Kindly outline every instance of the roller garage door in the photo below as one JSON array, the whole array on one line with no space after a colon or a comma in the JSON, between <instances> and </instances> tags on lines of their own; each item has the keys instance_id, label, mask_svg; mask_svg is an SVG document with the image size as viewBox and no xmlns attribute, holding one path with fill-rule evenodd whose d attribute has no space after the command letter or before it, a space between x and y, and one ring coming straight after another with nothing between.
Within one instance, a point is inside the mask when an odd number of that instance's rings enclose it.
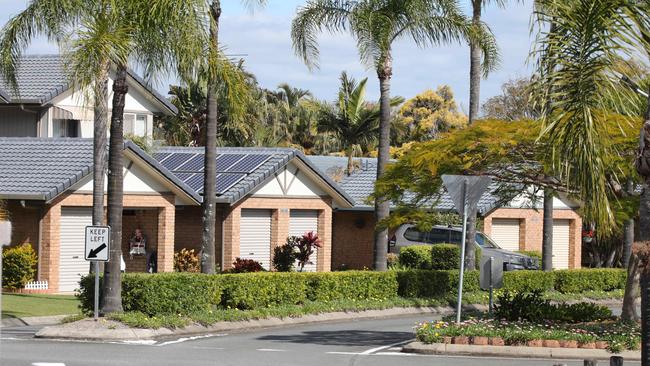
<instances>
[{"instance_id":1,"label":"roller garage door","mask_svg":"<svg viewBox=\"0 0 650 366\"><path fill-rule=\"evenodd\" d=\"M79 281L82 275L88 274L89 270L89 262L85 261L84 257L85 237L85 227L92 225L92 213L91 208L72 208L64 207L61 210L60 227L60 254L59 277L59 292L71 292L79 287Z\"/></svg>"},{"instance_id":2,"label":"roller garage door","mask_svg":"<svg viewBox=\"0 0 650 366\"><path fill-rule=\"evenodd\" d=\"M519 244L520 232L519 219L514 219L494 218L492 221L492 231L490 237L502 248L507 250L516 251L520 250Z\"/></svg>"},{"instance_id":3,"label":"roller garage door","mask_svg":"<svg viewBox=\"0 0 650 366\"><path fill-rule=\"evenodd\" d=\"M553 255L553 269L569 269L569 250L570 220L557 220L557 219L553 221L553 238L552 243L553 247L552 251Z\"/></svg>"},{"instance_id":4,"label":"roller garage door","mask_svg":"<svg viewBox=\"0 0 650 366\"><path fill-rule=\"evenodd\" d=\"M245 259L251 259L260 262L265 269L270 269L270 265L271 229L271 210L249 209L242 209L241 213L240 230L240 258Z\"/></svg>"},{"instance_id":5,"label":"roller garage door","mask_svg":"<svg viewBox=\"0 0 650 366\"><path fill-rule=\"evenodd\" d=\"M301 236L308 232L312 232L317 233L318 229L318 210L291 210L290 215L289 236ZM312 263L313 264L306 264L303 271L310 272L315 272L317 267L316 265L317 261L317 248L310 258Z\"/></svg>"}]
</instances>

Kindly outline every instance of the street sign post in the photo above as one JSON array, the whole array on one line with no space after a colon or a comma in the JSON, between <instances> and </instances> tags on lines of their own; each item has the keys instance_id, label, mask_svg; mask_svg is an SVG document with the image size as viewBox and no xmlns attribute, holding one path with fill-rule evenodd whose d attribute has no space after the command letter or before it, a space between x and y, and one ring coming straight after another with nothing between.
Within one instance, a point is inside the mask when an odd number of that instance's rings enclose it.
<instances>
[{"instance_id":1,"label":"street sign post","mask_svg":"<svg viewBox=\"0 0 650 366\"><path fill-rule=\"evenodd\" d=\"M460 268L458 290L456 322L460 323L461 317L463 284L464 278L466 235L468 213L476 209L479 200L491 182L491 178L482 176L446 175L442 176L443 183L453 202L457 212L463 217L463 221L461 245L461 249Z\"/></svg>"},{"instance_id":2,"label":"street sign post","mask_svg":"<svg viewBox=\"0 0 650 366\"><path fill-rule=\"evenodd\" d=\"M94 262L95 279L94 298L94 319L98 320L99 296L99 262L105 262L109 261L110 241L111 230L109 226L87 226L85 229L85 260L88 261Z\"/></svg>"},{"instance_id":3,"label":"street sign post","mask_svg":"<svg viewBox=\"0 0 650 366\"><path fill-rule=\"evenodd\" d=\"M488 257L481 257L480 266L480 287L484 290L489 290L489 312L491 315L493 308L493 289L503 287L503 260L500 258L496 258L492 256Z\"/></svg>"}]
</instances>

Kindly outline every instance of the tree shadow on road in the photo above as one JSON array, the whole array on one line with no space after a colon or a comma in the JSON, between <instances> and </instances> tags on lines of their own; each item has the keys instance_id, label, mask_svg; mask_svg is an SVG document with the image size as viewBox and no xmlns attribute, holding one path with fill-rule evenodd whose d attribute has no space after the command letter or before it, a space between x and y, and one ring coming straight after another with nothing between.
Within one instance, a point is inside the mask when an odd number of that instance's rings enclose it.
<instances>
[{"instance_id":1,"label":"tree shadow on road","mask_svg":"<svg viewBox=\"0 0 650 366\"><path fill-rule=\"evenodd\" d=\"M285 335L268 335L256 338L260 340L267 340L281 342L288 342L304 344L335 345L352 346L377 346L375 345L394 343L408 340L414 338L413 332L375 331L345 330L339 331L308 331L295 334Z\"/></svg>"}]
</instances>

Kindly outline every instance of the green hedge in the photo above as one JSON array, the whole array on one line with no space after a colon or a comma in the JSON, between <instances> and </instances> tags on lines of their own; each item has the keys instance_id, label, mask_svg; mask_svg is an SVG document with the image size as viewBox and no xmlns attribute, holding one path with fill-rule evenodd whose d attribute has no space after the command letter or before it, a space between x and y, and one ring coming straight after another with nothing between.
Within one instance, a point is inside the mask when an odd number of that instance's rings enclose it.
<instances>
[{"instance_id":1,"label":"green hedge","mask_svg":"<svg viewBox=\"0 0 650 366\"><path fill-rule=\"evenodd\" d=\"M382 272L358 271L347 271L343 272L321 273L304 273L307 285L307 299L314 301L326 301L346 299L364 300L368 299L373 300L382 300L395 297L397 293L397 287L396 272L392 271Z\"/></svg>"},{"instance_id":2,"label":"green hedge","mask_svg":"<svg viewBox=\"0 0 650 366\"><path fill-rule=\"evenodd\" d=\"M258 272L254 273L247 273L224 275L214 275L223 283L224 289L221 303L225 306L242 309L252 309L280 304L299 304L305 301L306 297L306 282L304 277L298 274L285 272L281 273L263 272Z\"/></svg>"},{"instance_id":3,"label":"green hedge","mask_svg":"<svg viewBox=\"0 0 650 366\"><path fill-rule=\"evenodd\" d=\"M432 264L431 245L414 245L412 246L404 247L400 248L399 259L399 263L403 266L408 268L417 269L431 269Z\"/></svg>"},{"instance_id":4,"label":"green hedge","mask_svg":"<svg viewBox=\"0 0 650 366\"><path fill-rule=\"evenodd\" d=\"M411 270L407 271L397 271L398 291L398 296L411 298L416 297L420 298L443 297L457 293L459 274L458 270ZM479 271L466 271L464 277L464 292L479 291Z\"/></svg>"},{"instance_id":5,"label":"green hedge","mask_svg":"<svg viewBox=\"0 0 650 366\"><path fill-rule=\"evenodd\" d=\"M555 289L562 293L579 293L587 291L608 291L625 288L626 277L627 275L625 269L580 269L576 270L563 270L555 271Z\"/></svg>"},{"instance_id":6,"label":"green hedge","mask_svg":"<svg viewBox=\"0 0 650 366\"><path fill-rule=\"evenodd\" d=\"M505 288L511 291L520 292L530 292L535 290L546 291L553 290L555 282L555 272L547 272L536 270L524 270L520 271L514 271L504 272L504 276L503 280Z\"/></svg>"}]
</instances>

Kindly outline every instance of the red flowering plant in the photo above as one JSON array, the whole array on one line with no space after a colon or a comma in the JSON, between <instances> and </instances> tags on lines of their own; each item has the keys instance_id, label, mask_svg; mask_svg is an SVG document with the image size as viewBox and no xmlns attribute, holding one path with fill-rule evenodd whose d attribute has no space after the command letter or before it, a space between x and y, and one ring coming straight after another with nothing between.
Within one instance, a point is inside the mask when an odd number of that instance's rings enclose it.
<instances>
[{"instance_id":1,"label":"red flowering plant","mask_svg":"<svg viewBox=\"0 0 650 366\"><path fill-rule=\"evenodd\" d=\"M233 267L225 272L230 273L242 273L257 272L264 271L264 269L260 263L254 260L250 259L244 259L237 257L235 261L232 264Z\"/></svg>"},{"instance_id":2,"label":"red flowering plant","mask_svg":"<svg viewBox=\"0 0 650 366\"><path fill-rule=\"evenodd\" d=\"M299 271L302 272L306 264L313 264L310 260L311 255L313 254L316 248L322 248L322 243L317 234L313 232L306 232L303 236L296 240L292 240L292 243L297 250L296 257L298 264Z\"/></svg>"}]
</instances>

